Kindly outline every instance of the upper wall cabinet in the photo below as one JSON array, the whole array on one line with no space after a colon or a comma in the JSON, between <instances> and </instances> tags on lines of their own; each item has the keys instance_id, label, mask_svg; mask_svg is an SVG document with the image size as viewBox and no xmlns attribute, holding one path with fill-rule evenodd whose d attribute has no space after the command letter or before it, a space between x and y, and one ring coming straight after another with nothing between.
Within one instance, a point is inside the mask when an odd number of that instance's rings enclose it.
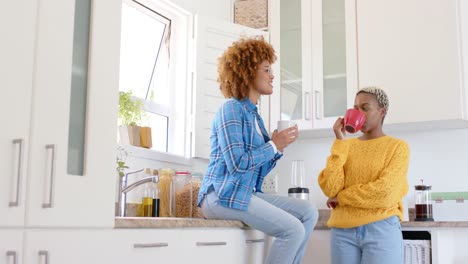
<instances>
[{"instance_id":1,"label":"upper wall cabinet","mask_svg":"<svg viewBox=\"0 0 468 264\"><path fill-rule=\"evenodd\" d=\"M356 32L355 1L336 0L295 0L291 1L271 1L270 9L271 21L271 41L279 55L279 61L274 65L276 69L276 89L271 99L271 130L275 129L278 120L297 120L300 129L330 128L338 116L342 116L348 107L352 107L355 93L357 89Z\"/></svg>"},{"instance_id":2,"label":"upper wall cabinet","mask_svg":"<svg viewBox=\"0 0 468 264\"><path fill-rule=\"evenodd\" d=\"M75 4L83 1L65 0L29 1L13 1L3 6L0 12L0 28L2 35L6 34L8 41L2 42L0 53L5 60L0 60L1 79L7 101L0 105L1 121L5 125L0 136L0 167L3 182L0 186L0 214L9 216L0 218L0 226L48 226L109 226L113 226L116 176L115 167L115 122L117 110L117 94L119 65L120 17L121 4L112 0L92 1L89 49L87 80L87 97L82 98L86 104L86 111L78 113L86 120L84 126L76 127L71 114L77 110L70 105L80 99L73 95L72 74L85 75L81 68L76 68L73 60ZM83 159L85 168L80 176L70 171L69 159L76 154L70 152L75 130L85 130Z\"/></svg>"},{"instance_id":3,"label":"upper wall cabinet","mask_svg":"<svg viewBox=\"0 0 468 264\"><path fill-rule=\"evenodd\" d=\"M0 218L0 225L24 225L25 183L24 177L26 175L29 139L29 130L31 106L33 56L35 32L36 10L36 1L8 1L3 3L0 12L0 32L4 39L0 44L0 79L4 101L0 105L0 121L3 127L0 136L0 171L2 172L0 188L0 215L5 216Z\"/></svg>"},{"instance_id":4,"label":"upper wall cabinet","mask_svg":"<svg viewBox=\"0 0 468 264\"><path fill-rule=\"evenodd\" d=\"M449 0L445 1L433 0L417 0L413 1L397 0L390 1L382 0L357 0L357 15L359 67L359 83L360 87L369 86L378 86L387 91L390 99L390 106L386 124L418 124L414 127L423 127L420 122L442 127L453 126L466 126L466 97L466 93L463 88L463 71L462 54L468 52L466 30L462 22L467 20L468 13L463 5L465 1Z\"/></svg>"}]
</instances>

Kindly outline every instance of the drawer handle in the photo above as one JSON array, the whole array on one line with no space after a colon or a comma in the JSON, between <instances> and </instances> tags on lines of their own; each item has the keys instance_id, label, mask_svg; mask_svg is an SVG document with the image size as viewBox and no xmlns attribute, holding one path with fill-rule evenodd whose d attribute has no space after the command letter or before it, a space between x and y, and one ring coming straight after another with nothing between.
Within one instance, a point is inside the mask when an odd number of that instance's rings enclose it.
<instances>
[{"instance_id":1,"label":"drawer handle","mask_svg":"<svg viewBox=\"0 0 468 264\"><path fill-rule=\"evenodd\" d=\"M6 254L7 257L9 257L13 258L13 262L11 263L16 264L17 264L17 255L15 251L7 251Z\"/></svg>"},{"instance_id":2,"label":"drawer handle","mask_svg":"<svg viewBox=\"0 0 468 264\"><path fill-rule=\"evenodd\" d=\"M170 245L167 243L136 243L132 246L135 248L152 248L163 247L167 247Z\"/></svg>"},{"instance_id":3,"label":"drawer handle","mask_svg":"<svg viewBox=\"0 0 468 264\"><path fill-rule=\"evenodd\" d=\"M305 120L310 120L310 94L309 92L305 92L305 96L304 101L305 105L304 109L305 113L304 118L305 116Z\"/></svg>"},{"instance_id":4,"label":"drawer handle","mask_svg":"<svg viewBox=\"0 0 468 264\"><path fill-rule=\"evenodd\" d=\"M53 203L54 187L55 169L55 144L49 144L45 146L45 147L47 151L50 150L51 152L51 161L50 178L49 195L49 199L47 203L43 203L42 206L42 208L53 208L54 204Z\"/></svg>"},{"instance_id":5,"label":"drawer handle","mask_svg":"<svg viewBox=\"0 0 468 264\"><path fill-rule=\"evenodd\" d=\"M261 243L265 242L265 239L250 239L246 240L246 243Z\"/></svg>"},{"instance_id":6,"label":"drawer handle","mask_svg":"<svg viewBox=\"0 0 468 264\"><path fill-rule=\"evenodd\" d=\"M44 250L40 250L38 253L39 256L44 256L45 260L44 264L45 262L45 264L49 264L49 256L48 251Z\"/></svg>"},{"instance_id":7,"label":"drawer handle","mask_svg":"<svg viewBox=\"0 0 468 264\"><path fill-rule=\"evenodd\" d=\"M321 92L316 90L315 93L315 118L319 120L321 120L323 117L321 112L322 108L321 101L322 103L321 96Z\"/></svg>"},{"instance_id":8,"label":"drawer handle","mask_svg":"<svg viewBox=\"0 0 468 264\"><path fill-rule=\"evenodd\" d=\"M218 246L227 245L227 242L196 242L196 245L199 246Z\"/></svg>"},{"instance_id":9,"label":"drawer handle","mask_svg":"<svg viewBox=\"0 0 468 264\"><path fill-rule=\"evenodd\" d=\"M17 173L16 192L16 196L15 201L10 201L9 203L9 207L15 207L19 206L20 188L21 183L22 179L22 159L23 139L14 139L13 142L13 144L18 144L19 148L18 155L18 162Z\"/></svg>"}]
</instances>

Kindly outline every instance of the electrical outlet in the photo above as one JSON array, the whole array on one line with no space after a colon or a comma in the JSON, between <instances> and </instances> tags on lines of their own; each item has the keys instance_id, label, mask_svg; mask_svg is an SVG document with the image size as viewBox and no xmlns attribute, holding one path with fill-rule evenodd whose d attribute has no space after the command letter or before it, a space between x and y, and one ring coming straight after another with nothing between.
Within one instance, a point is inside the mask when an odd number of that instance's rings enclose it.
<instances>
[{"instance_id":1,"label":"electrical outlet","mask_svg":"<svg viewBox=\"0 0 468 264\"><path fill-rule=\"evenodd\" d=\"M262 191L265 193L277 193L278 191L277 178L278 178L277 174L273 174L275 175L269 175L264 178L264 181L262 185Z\"/></svg>"}]
</instances>

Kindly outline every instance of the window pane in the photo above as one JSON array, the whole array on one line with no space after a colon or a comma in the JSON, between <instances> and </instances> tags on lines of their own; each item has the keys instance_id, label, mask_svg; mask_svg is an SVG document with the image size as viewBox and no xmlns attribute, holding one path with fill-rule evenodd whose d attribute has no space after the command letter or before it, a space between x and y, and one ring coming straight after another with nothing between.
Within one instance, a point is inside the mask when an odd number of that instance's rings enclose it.
<instances>
[{"instance_id":1,"label":"window pane","mask_svg":"<svg viewBox=\"0 0 468 264\"><path fill-rule=\"evenodd\" d=\"M129 5L124 3L122 7L121 52L120 57L120 91L127 91L132 90L135 96L141 98L146 99L151 79L160 48L163 40L166 24L159 21L145 13Z\"/></svg>"},{"instance_id":2,"label":"window pane","mask_svg":"<svg viewBox=\"0 0 468 264\"><path fill-rule=\"evenodd\" d=\"M163 152L167 152L167 147L168 125L168 117L161 115L148 112L150 126L152 130L151 129L152 135L152 139L153 145L152 149Z\"/></svg>"},{"instance_id":3,"label":"window pane","mask_svg":"<svg viewBox=\"0 0 468 264\"><path fill-rule=\"evenodd\" d=\"M171 90L169 88L169 56L168 51L165 44L163 44L160 51L151 82L149 95L148 99L156 103L161 105L170 106L170 94Z\"/></svg>"}]
</instances>

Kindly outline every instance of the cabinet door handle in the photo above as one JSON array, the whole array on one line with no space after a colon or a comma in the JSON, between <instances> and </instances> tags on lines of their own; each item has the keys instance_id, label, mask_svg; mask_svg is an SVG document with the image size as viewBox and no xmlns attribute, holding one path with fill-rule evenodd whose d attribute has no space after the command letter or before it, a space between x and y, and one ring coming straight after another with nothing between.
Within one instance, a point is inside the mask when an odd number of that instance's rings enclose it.
<instances>
[{"instance_id":1,"label":"cabinet door handle","mask_svg":"<svg viewBox=\"0 0 468 264\"><path fill-rule=\"evenodd\" d=\"M321 107L322 109L321 102L321 97L320 99L321 92L316 90L315 91L315 118L320 120L321 118L322 120Z\"/></svg>"},{"instance_id":2,"label":"cabinet door handle","mask_svg":"<svg viewBox=\"0 0 468 264\"><path fill-rule=\"evenodd\" d=\"M247 238L246 243L261 243L265 242L265 239L248 239Z\"/></svg>"},{"instance_id":3,"label":"cabinet door handle","mask_svg":"<svg viewBox=\"0 0 468 264\"><path fill-rule=\"evenodd\" d=\"M49 256L48 251L44 250L40 250L38 253L38 254L41 258L43 256L45 260L44 264L49 264Z\"/></svg>"},{"instance_id":4,"label":"cabinet door handle","mask_svg":"<svg viewBox=\"0 0 468 264\"><path fill-rule=\"evenodd\" d=\"M136 243L132 246L135 248L150 248L163 247L167 247L170 245L167 243Z\"/></svg>"},{"instance_id":5,"label":"cabinet door handle","mask_svg":"<svg viewBox=\"0 0 468 264\"><path fill-rule=\"evenodd\" d=\"M19 148L18 155L18 160L17 175L16 190L15 201L10 201L9 203L9 207L15 207L19 206L20 194L20 189L22 178L22 165L23 139L14 139L12 144L18 144Z\"/></svg>"},{"instance_id":6,"label":"cabinet door handle","mask_svg":"<svg viewBox=\"0 0 468 264\"><path fill-rule=\"evenodd\" d=\"M196 242L196 245L199 246L216 246L227 245L227 242Z\"/></svg>"},{"instance_id":7,"label":"cabinet door handle","mask_svg":"<svg viewBox=\"0 0 468 264\"><path fill-rule=\"evenodd\" d=\"M310 120L310 94L309 92L305 92L305 102L304 100L305 105L304 110L305 108L305 120Z\"/></svg>"},{"instance_id":8,"label":"cabinet door handle","mask_svg":"<svg viewBox=\"0 0 468 264\"><path fill-rule=\"evenodd\" d=\"M55 144L49 144L45 146L46 150L51 150L51 158L50 177L49 196L49 200L47 203L43 203L42 206L42 208L53 208L53 200L54 188L55 168Z\"/></svg>"},{"instance_id":9,"label":"cabinet door handle","mask_svg":"<svg viewBox=\"0 0 468 264\"><path fill-rule=\"evenodd\" d=\"M16 251L7 251L6 254L7 257L11 257L13 260L13 262L11 263L16 264L17 264L17 256Z\"/></svg>"}]
</instances>

